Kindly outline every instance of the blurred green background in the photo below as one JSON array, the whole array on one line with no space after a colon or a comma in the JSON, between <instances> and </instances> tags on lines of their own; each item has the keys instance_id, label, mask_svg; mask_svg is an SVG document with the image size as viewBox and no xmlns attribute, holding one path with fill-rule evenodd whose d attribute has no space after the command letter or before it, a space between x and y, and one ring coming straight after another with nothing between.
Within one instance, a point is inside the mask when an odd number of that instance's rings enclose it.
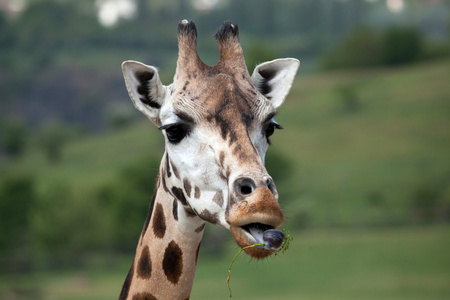
<instances>
[{"instance_id":1,"label":"blurred green background","mask_svg":"<svg viewBox=\"0 0 450 300\"><path fill-rule=\"evenodd\" d=\"M147 213L160 160L164 150L163 138L150 122L134 108L126 92L120 68L122 61L131 59L158 66L164 84L169 84L175 70L177 50L177 23L183 19L194 19L198 28L199 54L206 63L214 64L219 57L213 34L225 19L239 24L241 41L250 73L257 63L281 57L296 57L302 62L297 79L285 104L280 109L276 120L286 128L274 136L267 157L267 166L277 185L281 205L287 217L285 227L295 239L287 253L262 261L252 261L242 255L234 265L231 285L235 299L448 299L450 286L450 1L438 0L266 0L192 0L188 1L166 0L0 0L0 299L116 299L134 256L134 250ZM238 249L226 230L207 226L191 299L224 299L229 297L226 282L228 266Z\"/></svg>"}]
</instances>

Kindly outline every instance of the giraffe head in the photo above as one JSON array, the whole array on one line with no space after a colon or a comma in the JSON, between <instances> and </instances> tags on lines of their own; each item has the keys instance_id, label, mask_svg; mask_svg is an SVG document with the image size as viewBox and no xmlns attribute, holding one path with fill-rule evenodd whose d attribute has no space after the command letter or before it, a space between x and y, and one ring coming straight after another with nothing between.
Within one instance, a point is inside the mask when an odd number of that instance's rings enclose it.
<instances>
[{"instance_id":1,"label":"giraffe head","mask_svg":"<svg viewBox=\"0 0 450 300\"><path fill-rule=\"evenodd\" d=\"M240 247L260 243L264 229L276 229L282 225L284 216L278 203L278 194L274 183L264 166L264 157L269 144L269 138L275 130L281 128L274 120L277 108L282 104L290 89L300 62L291 58L275 60L258 65L250 77L246 67L236 25L226 21L215 35L219 46L220 58L215 66L205 65L198 56L196 44L197 32L194 22L183 20L178 26L178 38L179 52L174 82L168 86L162 85L156 68L133 61L124 62L122 67L128 91L136 108L146 115L164 134L166 142L166 150L162 165L161 179L164 189L174 197L185 208L184 218L197 218L229 229ZM245 252L256 258L263 258L275 252L281 246L268 244L264 247L247 248Z\"/></svg>"}]
</instances>

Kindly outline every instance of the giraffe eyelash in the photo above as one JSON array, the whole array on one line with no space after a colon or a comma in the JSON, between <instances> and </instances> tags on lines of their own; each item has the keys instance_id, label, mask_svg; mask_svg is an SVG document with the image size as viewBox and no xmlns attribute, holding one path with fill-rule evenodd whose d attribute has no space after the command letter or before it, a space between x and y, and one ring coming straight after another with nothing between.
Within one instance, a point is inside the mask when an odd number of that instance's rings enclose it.
<instances>
[{"instance_id":1,"label":"giraffe eyelash","mask_svg":"<svg viewBox=\"0 0 450 300\"><path fill-rule=\"evenodd\" d=\"M269 137L272 136L275 131L275 129L281 130L284 129L283 127L274 121L271 121L266 128L264 134L266 138L268 144L271 145L271 141L270 141Z\"/></svg>"}]
</instances>

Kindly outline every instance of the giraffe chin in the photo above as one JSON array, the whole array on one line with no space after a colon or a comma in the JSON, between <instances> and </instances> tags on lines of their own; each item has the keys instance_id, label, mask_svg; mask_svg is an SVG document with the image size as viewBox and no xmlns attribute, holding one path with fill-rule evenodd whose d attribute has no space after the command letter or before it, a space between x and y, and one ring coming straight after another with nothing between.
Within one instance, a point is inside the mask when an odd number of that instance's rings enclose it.
<instances>
[{"instance_id":1,"label":"giraffe chin","mask_svg":"<svg viewBox=\"0 0 450 300\"><path fill-rule=\"evenodd\" d=\"M237 226L231 225L230 230L238 246L242 248L256 244L261 243L254 238L248 231L241 227ZM262 259L267 257L275 253L279 249L267 249L263 246L257 246L253 247L244 249L245 252L252 257L258 259Z\"/></svg>"}]
</instances>

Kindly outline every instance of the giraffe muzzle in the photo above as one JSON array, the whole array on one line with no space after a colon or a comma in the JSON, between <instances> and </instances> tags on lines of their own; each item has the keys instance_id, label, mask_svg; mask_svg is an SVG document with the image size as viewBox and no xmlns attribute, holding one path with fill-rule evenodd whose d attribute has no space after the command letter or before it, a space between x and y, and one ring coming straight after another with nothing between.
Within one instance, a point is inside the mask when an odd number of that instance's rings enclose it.
<instances>
[{"instance_id":1,"label":"giraffe muzzle","mask_svg":"<svg viewBox=\"0 0 450 300\"><path fill-rule=\"evenodd\" d=\"M260 246L244 249L248 254L255 258L264 258L274 253L281 247L281 243L284 236L281 231L277 230L284 222L284 216L273 191L268 187L257 187L248 179L239 181L235 184L237 197L237 203L231 206L228 217L230 225L230 230L234 237L237 243L241 248L256 244L264 243L266 246Z\"/></svg>"}]
</instances>

